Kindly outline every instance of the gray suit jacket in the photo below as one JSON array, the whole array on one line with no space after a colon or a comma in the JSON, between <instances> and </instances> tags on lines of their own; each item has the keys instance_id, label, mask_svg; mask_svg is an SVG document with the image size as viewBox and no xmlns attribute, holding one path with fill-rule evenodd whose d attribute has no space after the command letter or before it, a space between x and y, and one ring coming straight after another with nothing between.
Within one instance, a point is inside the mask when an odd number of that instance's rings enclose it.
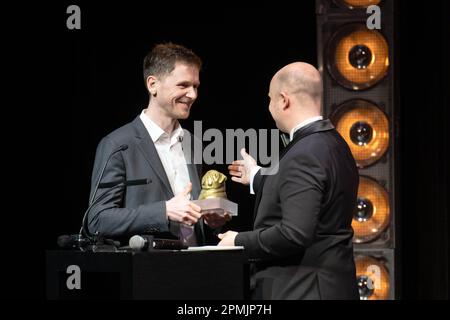
<instances>
[{"instance_id":1,"label":"gray suit jacket","mask_svg":"<svg viewBox=\"0 0 450 320\"><path fill-rule=\"evenodd\" d=\"M120 186L98 190L95 198L101 200L93 206L88 216L88 228L91 233L99 232L103 237L118 238L124 240L135 234L155 234L164 237L179 237L179 223L170 221L166 217L166 209L165 202L174 196L168 179L153 142L138 115L134 121L114 131L102 139L97 148L91 183L91 198L101 173L102 169L111 153L122 145L127 144L128 148L113 155L104 171L101 183L148 178L150 182L146 185ZM192 184L192 198L197 199L201 188L199 176L201 167L193 164L188 164L188 170ZM204 244L204 228L203 222L201 218L195 228L199 245Z\"/></svg>"},{"instance_id":2,"label":"gray suit jacket","mask_svg":"<svg viewBox=\"0 0 450 320\"><path fill-rule=\"evenodd\" d=\"M356 201L359 177L355 162L346 143L328 120L315 122L302 128L295 133L293 141L289 144L280 156L279 170L277 174L268 176L255 175L253 185L256 192L254 231L239 233L235 240L236 245L243 245L254 263L253 288L253 297L257 299L359 299L358 294L352 242L353 231L351 224Z\"/></svg>"}]
</instances>

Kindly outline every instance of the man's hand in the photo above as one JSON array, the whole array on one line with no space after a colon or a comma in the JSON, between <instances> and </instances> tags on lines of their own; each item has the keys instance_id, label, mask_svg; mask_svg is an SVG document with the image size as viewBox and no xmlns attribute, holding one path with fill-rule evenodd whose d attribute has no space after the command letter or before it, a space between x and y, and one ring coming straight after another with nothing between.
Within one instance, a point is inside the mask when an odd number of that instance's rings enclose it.
<instances>
[{"instance_id":1,"label":"man's hand","mask_svg":"<svg viewBox=\"0 0 450 320\"><path fill-rule=\"evenodd\" d=\"M227 232L222 234L218 234L219 239L221 239L221 240L218 244L218 246L234 246L235 244L235 237L237 236L238 232L231 231L227 231Z\"/></svg>"},{"instance_id":2,"label":"man's hand","mask_svg":"<svg viewBox=\"0 0 450 320\"><path fill-rule=\"evenodd\" d=\"M180 222L187 225L192 225L196 223L201 216L201 208L189 200L189 194L192 189L192 183L189 183L182 192L178 194L171 199L166 202L166 214L169 220Z\"/></svg>"},{"instance_id":3,"label":"man's hand","mask_svg":"<svg viewBox=\"0 0 450 320\"><path fill-rule=\"evenodd\" d=\"M231 220L231 215L227 212L226 212L222 215L218 213L212 212L207 212L202 215L206 224L211 228L214 229L218 228L224 225L226 222Z\"/></svg>"},{"instance_id":4,"label":"man's hand","mask_svg":"<svg viewBox=\"0 0 450 320\"><path fill-rule=\"evenodd\" d=\"M250 156L243 147L240 152L244 160L237 160L233 161L231 165L228 166L229 173L232 177L232 181L238 182L245 185L249 185L250 181L250 174L253 168L257 166L255 159Z\"/></svg>"}]
</instances>

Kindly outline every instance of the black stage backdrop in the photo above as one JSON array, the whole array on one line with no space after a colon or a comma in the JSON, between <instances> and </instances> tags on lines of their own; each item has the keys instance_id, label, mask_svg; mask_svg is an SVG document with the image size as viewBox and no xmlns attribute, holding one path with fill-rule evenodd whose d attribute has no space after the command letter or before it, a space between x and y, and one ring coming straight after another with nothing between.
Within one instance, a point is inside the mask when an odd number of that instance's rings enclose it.
<instances>
[{"instance_id":1,"label":"black stage backdrop","mask_svg":"<svg viewBox=\"0 0 450 320\"><path fill-rule=\"evenodd\" d=\"M45 219L45 249L55 249L57 235L76 233L87 205L91 173L97 142L110 131L134 119L147 104L147 96L142 77L142 59L155 43L169 41L185 44L199 54L204 60L199 97L192 109L190 119L181 124L190 130L194 120L203 120L203 131L209 128L276 128L268 111L267 91L270 79L279 68L291 62L301 60L316 65L316 26L314 1L279 2L232 5L228 2L216 2L212 5L195 5L190 2L160 6L144 1L114 3L81 1L48 5L49 29L38 49L43 57L38 67L48 79L43 94L46 101L40 112L40 128L46 140L41 152L45 162L41 174L48 181L46 191L40 199ZM446 1L437 1L427 7L404 1L399 5L398 24L398 70L400 109L400 186L402 262L402 299L448 299L448 141L447 137L449 74L448 56L448 5ZM254 201L248 194L248 189L227 181L228 197L239 204L240 216L231 222L230 229L247 230L251 225L250 216ZM81 6L81 31L66 30L66 7L74 2ZM210 167L226 173L225 164Z\"/></svg>"},{"instance_id":2,"label":"black stage backdrop","mask_svg":"<svg viewBox=\"0 0 450 320\"><path fill-rule=\"evenodd\" d=\"M400 108L401 118L400 122L401 154L400 166L401 180L400 193L402 246L401 255L402 259L403 297L425 299L449 299L449 271L448 254L449 250L448 235L449 231L448 184L448 139L449 107L448 92L450 87L449 78L449 6L447 1L438 1L432 5L416 5L406 1L401 1L399 19L399 67L398 72L400 84Z\"/></svg>"}]
</instances>

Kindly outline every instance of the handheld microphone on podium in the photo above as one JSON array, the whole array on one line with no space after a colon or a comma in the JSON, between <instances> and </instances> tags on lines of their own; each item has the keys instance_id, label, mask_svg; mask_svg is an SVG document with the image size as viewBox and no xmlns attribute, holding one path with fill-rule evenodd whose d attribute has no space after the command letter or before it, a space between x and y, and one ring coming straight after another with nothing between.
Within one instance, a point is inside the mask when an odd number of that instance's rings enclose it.
<instances>
[{"instance_id":1,"label":"handheld microphone on podium","mask_svg":"<svg viewBox=\"0 0 450 320\"><path fill-rule=\"evenodd\" d=\"M129 239L129 244L130 248L134 250L149 251L155 249L164 249L175 250L186 249L189 247L180 240L168 239L153 238L155 237L151 235L135 235Z\"/></svg>"},{"instance_id":2,"label":"handheld microphone on podium","mask_svg":"<svg viewBox=\"0 0 450 320\"><path fill-rule=\"evenodd\" d=\"M129 239L129 245L131 249L136 250L149 250L153 248L153 244L154 244L153 240L153 236L147 236L143 237L138 235L135 235Z\"/></svg>"},{"instance_id":3,"label":"handheld microphone on podium","mask_svg":"<svg viewBox=\"0 0 450 320\"><path fill-rule=\"evenodd\" d=\"M92 240L92 236L88 230L86 226L86 219L89 212L92 207L96 202L100 200L105 193L97 199L96 198L96 194L99 187L100 182L102 178L107 165L114 154L115 154L121 151L128 149L128 145L124 144L123 144L112 152L108 157L101 171L96 185L92 196L89 203L89 206L86 211L84 215L82 220L82 224L79 232L81 235L85 235L91 240Z\"/></svg>"}]
</instances>

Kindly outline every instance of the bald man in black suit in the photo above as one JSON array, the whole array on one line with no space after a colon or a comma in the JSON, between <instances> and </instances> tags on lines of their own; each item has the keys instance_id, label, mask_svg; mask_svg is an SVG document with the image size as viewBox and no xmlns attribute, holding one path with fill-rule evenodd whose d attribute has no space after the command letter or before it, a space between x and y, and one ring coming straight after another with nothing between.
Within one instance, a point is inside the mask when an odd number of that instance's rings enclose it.
<instances>
[{"instance_id":1,"label":"bald man in black suit","mask_svg":"<svg viewBox=\"0 0 450 320\"><path fill-rule=\"evenodd\" d=\"M310 64L298 62L286 66L276 73L271 81L269 92L270 101L269 110L279 129L290 134L290 142L280 156L279 171L272 175L264 175L252 157L241 149L242 160L234 161L229 167L232 180L249 186L256 194L253 231L239 233L232 231L218 235L222 239L219 245L237 245L244 246L252 262L252 297L256 299L358 299L358 294L352 242L353 233L351 222L356 201L359 177L355 162L346 143L328 120L323 120L321 116L322 85L320 73Z\"/></svg>"}]
</instances>

